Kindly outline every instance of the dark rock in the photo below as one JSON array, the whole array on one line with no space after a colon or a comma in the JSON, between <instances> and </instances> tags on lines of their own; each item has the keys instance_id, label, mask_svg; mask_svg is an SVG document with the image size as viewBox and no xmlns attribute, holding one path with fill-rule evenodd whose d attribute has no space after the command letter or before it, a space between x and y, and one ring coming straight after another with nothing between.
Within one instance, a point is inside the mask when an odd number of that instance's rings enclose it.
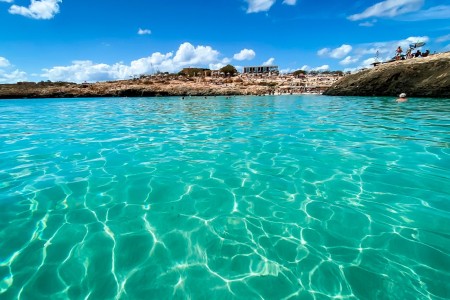
<instances>
[{"instance_id":1,"label":"dark rock","mask_svg":"<svg viewBox=\"0 0 450 300\"><path fill-rule=\"evenodd\" d=\"M450 53L448 52L421 58L417 58L380 64L376 67L343 77L324 92L325 95L348 96L397 96L402 92L406 93L409 97L419 97L450 98Z\"/></svg>"}]
</instances>

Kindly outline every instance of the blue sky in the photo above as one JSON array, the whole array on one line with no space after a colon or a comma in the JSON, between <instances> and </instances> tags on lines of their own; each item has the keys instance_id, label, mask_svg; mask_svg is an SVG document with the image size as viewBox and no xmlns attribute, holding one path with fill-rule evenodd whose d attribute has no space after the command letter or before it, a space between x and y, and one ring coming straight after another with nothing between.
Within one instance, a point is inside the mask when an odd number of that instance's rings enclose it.
<instances>
[{"instance_id":1,"label":"blue sky","mask_svg":"<svg viewBox=\"0 0 450 300\"><path fill-rule=\"evenodd\" d=\"M159 71L177 72L184 67L205 67L216 69L229 63L237 67L267 64L277 65L284 73L300 69L311 70L353 70L370 65L377 53L380 61L394 56L396 47L400 45L405 49L410 42L424 41L428 44L423 48L435 52L450 51L450 0L329 0L325 1L309 0L107 0L0 0L0 83L49 80L56 81L90 82L123 79Z\"/></svg>"}]
</instances>

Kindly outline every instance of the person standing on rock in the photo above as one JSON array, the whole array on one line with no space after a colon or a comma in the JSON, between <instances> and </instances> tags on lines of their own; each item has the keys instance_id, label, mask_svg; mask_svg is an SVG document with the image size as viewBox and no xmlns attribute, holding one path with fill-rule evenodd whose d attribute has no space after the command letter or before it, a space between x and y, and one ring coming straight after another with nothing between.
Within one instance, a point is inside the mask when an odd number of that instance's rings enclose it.
<instances>
[{"instance_id":1,"label":"person standing on rock","mask_svg":"<svg viewBox=\"0 0 450 300\"><path fill-rule=\"evenodd\" d=\"M401 47L402 46L398 46L397 50L396 51L396 60L400 60L401 58L401 54L403 51Z\"/></svg>"}]
</instances>

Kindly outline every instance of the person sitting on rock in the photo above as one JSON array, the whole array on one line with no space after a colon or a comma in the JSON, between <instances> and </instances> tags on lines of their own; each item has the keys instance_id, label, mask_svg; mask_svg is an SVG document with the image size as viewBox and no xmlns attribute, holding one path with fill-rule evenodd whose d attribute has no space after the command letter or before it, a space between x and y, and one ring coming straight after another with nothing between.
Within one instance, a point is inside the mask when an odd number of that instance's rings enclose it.
<instances>
[{"instance_id":1,"label":"person sitting on rock","mask_svg":"<svg viewBox=\"0 0 450 300\"><path fill-rule=\"evenodd\" d=\"M429 55L430 51L428 50L427 49L424 53L423 52L421 56L423 57L427 57Z\"/></svg>"},{"instance_id":2,"label":"person sitting on rock","mask_svg":"<svg viewBox=\"0 0 450 300\"><path fill-rule=\"evenodd\" d=\"M406 53L406 59L409 59L413 57L411 48L409 48Z\"/></svg>"},{"instance_id":3,"label":"person sitting on rock","mask_svg":"<svg viewBox=\"0 0 450 300\"><path fill-rule=\"evenodd\" d=\"M422 54L420 50L417 50L417 51L414 56L416 57L416 58L421 56Z\"/></svg>"}]
</instances>

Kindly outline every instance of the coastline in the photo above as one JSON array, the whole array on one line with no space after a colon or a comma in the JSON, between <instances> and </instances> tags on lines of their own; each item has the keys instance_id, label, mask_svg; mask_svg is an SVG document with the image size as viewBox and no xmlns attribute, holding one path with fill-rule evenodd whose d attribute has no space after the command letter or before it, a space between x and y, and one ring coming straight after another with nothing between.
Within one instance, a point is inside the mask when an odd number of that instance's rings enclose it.
<instances>
[{"instance_id":1,"label":"coastline","mask_svg":"<svg viewBox=\"0 0 450 300\"><path fill-rule=\"evenodd\" d=\"M16 84L6 84L0 85L0 99L41 98L112 97L149 97L172 96L221 96L244 95L282 95L310 93L315 94L320 94L327 89L341 76L320 74L297 77L292 75L270 75L266 74L254 75L240 75L232 77L210 76L203 76L193 77L164 74L154 75L143 76L134 79L92 83L48 82L20 82Z\"/></svg>"},{"instance_id":2,"label":"coastline","mask_svg":"<svg viewBox=\"0 0 450 300\"><path fill-rule=\"evenodd\" d=\"M428 57L381 63L372 68L363 70L353 74L342 76L334 74L311 74L299 76L289 75L247 74L240 74L236 76L192 76L169 74L145 75L134 79L91 83L51 82L19 82L15 84L0 84L0 99L47 98L70 98L125 97L204 96L263 95L322 94L333 96L397 96L401 93L406 93L410 97L441 98L450 98L450 51L433 55Z\"/></svg>"}]
</instances>

